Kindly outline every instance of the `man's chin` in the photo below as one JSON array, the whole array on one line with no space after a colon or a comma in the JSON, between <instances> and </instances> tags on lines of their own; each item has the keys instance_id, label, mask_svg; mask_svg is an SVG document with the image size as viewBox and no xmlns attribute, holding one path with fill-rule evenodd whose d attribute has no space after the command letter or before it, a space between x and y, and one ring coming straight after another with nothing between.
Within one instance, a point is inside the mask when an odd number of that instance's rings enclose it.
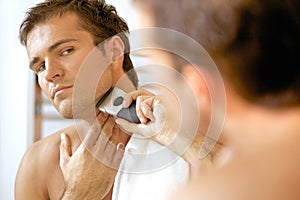
<instances>
[{"instance_id":1,"label":"man's chin","mask_svg":"<svg viewBox=\"0 0 300 200\"><path fill-rule=\"evenodd\" d=\"M60 114L63 118L70 119L71 119L75 116L73 116L72 103L71 103L68 101L63 101L61 102L54 102L54 105L56 109Z\"/></svg>"},{"instance_id":2,"label":"man's chin","mask_svg":"<svg viewBox=\"0 0 300 200\"><path fill-rule=\"evenodd\" d=\"M73 119L74 118L72 114L62 114L62 117L66 119Z\"/></svg>"},{"instance_id":3,"label":"man's chin","mask_svg":"<svg viewBox=\"0 0 300 200\"><path fill-rule=\"evenodd\" d=\"M73 119L74 117L72 111L71 113L71 109L57 109L60 114L63 118L69 119Z\"/></svg>"}]
</instances>

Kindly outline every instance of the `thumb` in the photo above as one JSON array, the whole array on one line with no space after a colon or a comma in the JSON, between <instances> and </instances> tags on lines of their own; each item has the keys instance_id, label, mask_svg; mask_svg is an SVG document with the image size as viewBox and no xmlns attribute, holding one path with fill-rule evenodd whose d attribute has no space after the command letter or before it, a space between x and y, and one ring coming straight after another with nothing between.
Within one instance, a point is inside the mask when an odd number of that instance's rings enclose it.
<instances>
[{"instance_id":1,"label":"thumb","mask_svg":"<svg viewBox=\"0 0 300 200\"><path fill-rule=\"evenodd\" d=\"M71 139L70 138L67 134L63 133L60 136L61 139L60 144L60 166L66 165L64 164L69 160L71 155L72 155L71 143Z\"/></svg>"}]
</instances>

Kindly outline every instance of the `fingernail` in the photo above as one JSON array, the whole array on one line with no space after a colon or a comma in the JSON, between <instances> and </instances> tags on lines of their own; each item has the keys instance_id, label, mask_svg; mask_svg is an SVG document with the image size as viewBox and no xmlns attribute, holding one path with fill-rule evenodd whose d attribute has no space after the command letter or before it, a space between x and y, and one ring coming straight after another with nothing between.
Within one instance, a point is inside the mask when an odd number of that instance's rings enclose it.
<instances>
[{"instance_id":1,"label":"fingernail","mask_svg":"<svg viewBox=\"0 0 300 200\"><path fill-rule=\"evenodd\" d=\"M118 119L119 118L115 119L115 122L118 124L120 124L120 120Z\"/></svg>"},{"instance_id":2,"label":"fingernail","mask_svg":"<svg viewBox=\"0 0 300 200\"><path fill-rule=\"evenodd\" d=\"M126 146L122 143L118 143L117 148L117 150L122 149L126 148L124 147Z\"/></svg>"}]
</instances>

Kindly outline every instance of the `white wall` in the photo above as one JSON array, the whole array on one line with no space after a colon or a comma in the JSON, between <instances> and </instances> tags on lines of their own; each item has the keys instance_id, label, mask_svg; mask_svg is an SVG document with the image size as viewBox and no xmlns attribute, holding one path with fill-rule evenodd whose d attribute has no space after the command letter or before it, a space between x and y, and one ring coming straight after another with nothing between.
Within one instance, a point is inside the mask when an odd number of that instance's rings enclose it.
<instances>
[{"instance_id":1,"label":"white wall","mask_svg":"<svg viewBox=\"0 0 300 200\"><path fill-rule=\"evenodd\" d=\"M0 95L1 93L0 102L0 200L10 200L14 199L13 194L15 177L20 160L26 149L32 141L33 125L33 102L34 92L33 88L34 82L34 76L28 69L28 63L25 48L20 45L18 39L18 29L26 8L32 3L38 1L30 0L0 0L0 25L1 29L0 36Z\"/></svg>"},{"instance_id":2,"label":"white wall","mask_svg":"<svg viewBox=\"0 0 300 200\"><path fill-rule=\"evenodd\" d=\"M127 23L129 27L129 29L135 29L137 25L136 12L135 14L131 1L133 0L106 0L107 3L112 5L115 6L119 16L121 16Z\"/></svg>"}]
</instances>

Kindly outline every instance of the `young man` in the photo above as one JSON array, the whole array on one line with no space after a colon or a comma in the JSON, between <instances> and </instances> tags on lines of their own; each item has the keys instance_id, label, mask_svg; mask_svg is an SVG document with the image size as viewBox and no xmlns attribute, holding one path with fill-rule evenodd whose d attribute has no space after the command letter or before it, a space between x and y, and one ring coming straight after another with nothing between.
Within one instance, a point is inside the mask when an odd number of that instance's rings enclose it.
<instances>
[{"instance_id":1,"label":"young man","mask_svg":"<svg viewBox=\"0 0 300 200\"><path fill-rule=\"evenodd\" d=\"M185 187L174 194L170 199L267 199L291 199L295 200L300 198L299 186L300 182L299 166L300 136L300 75L298 53L300 49L300 5L298 0L285 1L273 0L260 1L256 0L241 0L235 1L221 0L217 1L169 0L164 1L154 0L137 1L146 9L152 25L176 30L186 34L198 41L210 54L216 63L224 78L226 93L226 117L220 140L220 148L214 156L211 163L201 160L196 161L193 166L192 181ZM145 126L130 124L123 120L116 121L124 128L144 135L150 127L153 130L163 117L163 121L168 121L165 116L171 116L175 109L167 110L171 115L160 115L160 107L168 108L161 99L143 91L131 93L131 98L141 102L138 106L142 113L141 118L156 119ZM205 68L194 68L194 70L183 69L182 72L193 79L189 81L199 93L198 98L204 108L208 105L203 99L210 99L209 93L204 92L200 74ZM153 139L166 145L171 142L165 139L172 138L172 129L169 123L169 128L157 132ZM147 112L153 110L154 117ZM139 96L142 93L150 96ZM165 133L168 137L162 137Z\"/></svg>"},{"instance_id":2,"label":"young man","mask_svg":"<svg viewBox=\"0 0 300 200\"><path fill-rule=\"evenodd\" d=\"M15 189L15 199L97 199L105 197L112 187L116 173L116 168L120 162L122 153L108 148L108 143L112 142L111 148L116 148L118 143L127 144L129 136L116 127L113 118L98 111L95 106L97 102L110 88L116 85L119 80L125 73L133 68L129 56L129 44L126 34L128 28L125 22L117 15L114 7L107 5L102 1L46 1L30 9L20 28L20 40L26 47L30 63L30 67L37 75L40 86L49 99L64 118L77 118L80 113L84 120L71 127L62 130L32 145L25 154L17 174ZM129 91L136 87L137 81L135 74L131 72L125 83L119 86L124 90ZM98 62L93 69L83 70L87 68L83 63L88 56L95 56ZM92 187L98 188L93 194L77 193L78 188L87 188ZM99 185L91 185L87 182L79 181L82 176L87 176L96 181ZM102 164L98 157L94 157L96 153L109 157L110 162ZM86 140L82 142L85 135L94 135L99 137L88 137L93 142ZM75 102L73 98L74 94L80 99ZM101 42L105 43L101 46L97 47ZM104 149L99 148L106 144ZM110 168L109 164L115 166Z\"/></svg>"},{"instance_id":3,"label":"young man","mask_svg":"<svg viewBox=\"0 0 300 200\"><path fill-rule=\"evenodd\" d=\"M15 187L15 200L22 199L112 199L159 199L166 195L170 187L174 187L185 178L175 176L180 172L184 177L185 173L182 169L188 170L186 161L181 161L158 170L151 168L153 159L148 159L147 153L139 154L139 147L143 150L154 149L161 146L155 143L130 136L118 128L113 117L102 113L96 108L96 104L112 87L116 86L128 93L137 87L137 79L129 57L128 26L117 14L114 7L107 5L103 0L48 0L33 7L28 11L27 15L20 28L20 38L27 50L31 68L37 75L40 86L46 95L63 117L69 118L80 119L75 125L64 129L30 146L25 154L18 171ZM126 146L126 159L123 158L125 144ZM118 170L122 159L122 170ZM126 175L130 174L139 174L133 177ZM171 154L171 158L179 156ZM162 155L158 159L165 159Z\"/></svg>"}]
</instances>

